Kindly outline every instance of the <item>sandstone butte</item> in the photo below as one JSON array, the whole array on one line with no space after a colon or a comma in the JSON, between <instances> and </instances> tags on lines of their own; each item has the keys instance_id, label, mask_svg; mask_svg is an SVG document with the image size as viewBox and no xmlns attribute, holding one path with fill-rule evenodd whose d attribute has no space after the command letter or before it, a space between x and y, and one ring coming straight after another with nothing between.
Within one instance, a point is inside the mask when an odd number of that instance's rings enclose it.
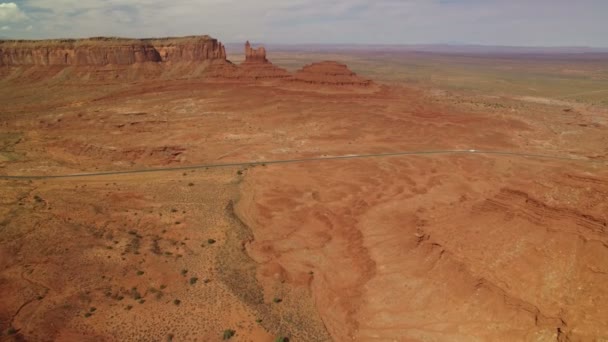
<instances>
[{"instance_id":1,"label":"sandstone butte","mask_svg":"<svg viewBox=\"0 0 608 342\"><path fill-rule=\"evenodd\" d=\"M268 61L266 58L266 51L264 47L260 47L256 49L252 48L250 43L248 40L245 44L245 63L267 63Z\"/></svg>"},{"instance_id":2,"label":"sandstone butte","mask_svg":"<svg viewBox=\"0 0 608 342\"><path fill-rule=\"evenodd\" d=\"M371 81L360 78L345 65L337 62L326 61L305 66L293 75L268 61L265 47L253 48L249 40L244 44L245 61L237 66L228 60L224 45L216 39L205 35L171 38L131 39L127 38L101 37L82 39L42 40L0 40L0 80L8 80L12 78L19 82L53 78L60 80L84 78L107 82L134 81L155 78L186 78L205 77L217 80L246 81L267 80L287 81L291 84L307 84L329 86L369 86ZM64 73L62 69L74 67L70 73Z\"/></svg>"}]
</instances>

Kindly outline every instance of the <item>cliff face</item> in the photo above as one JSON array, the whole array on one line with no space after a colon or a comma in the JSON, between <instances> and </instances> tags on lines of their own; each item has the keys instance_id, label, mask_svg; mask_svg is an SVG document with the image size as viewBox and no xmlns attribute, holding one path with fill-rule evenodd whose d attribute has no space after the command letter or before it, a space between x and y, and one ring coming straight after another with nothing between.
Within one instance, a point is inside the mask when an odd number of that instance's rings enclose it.
<instances>
[{"instance_id":1,"label":"cliff face","mask_svg":"<svg viewBox=\"0 0 608 342\"><path fill-rule=\"evenodd\" d=\"M151 39L96 38L77 40L8 41L0 41L0 65L9 66L46 65L76 65L93 66L113 64L120 65L127 65L148 62L181 62L185 61L226 60L226 54L224 46L218 41L207 36L195 36L195 37Z\"/></svg>"},{"instance_id":2,"label":"cliff face","mask_svg":"<svg viewBox=\"0 0 608 342\"><path fill-rule=\"evenodd\" d=\"M268 61L266 57L266 51L264 47L260 47L256 49L252 48L248 40L245 45L245 63L268 63Z\"/></svg>"},{"instance_id":3,"label":"cliff face","mask_svg":"<svg viewBox=\"0 0 608 342\"><path fill-rule=\"evenodd\" d=\"M266 57L266 51L264 47L252 48L248 40L245 44L245 61L240 65L239 70L238 77L244 79L265 80L289 78L290 74L286 70L276 66L269 61Z\"/></svg>"}]
</instances>

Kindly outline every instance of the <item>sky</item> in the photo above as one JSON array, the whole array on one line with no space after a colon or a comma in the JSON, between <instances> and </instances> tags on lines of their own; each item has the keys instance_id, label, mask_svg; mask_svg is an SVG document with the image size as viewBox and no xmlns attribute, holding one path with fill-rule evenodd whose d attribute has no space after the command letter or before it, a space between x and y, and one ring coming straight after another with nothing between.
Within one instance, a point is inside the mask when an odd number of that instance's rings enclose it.
<instances>
[{"instance_id":1,"label":"sky","mask_svg":"<svg viewBox=\"0 0 608 342\"><path fill-rule=\"evenodd\" d=\"M19 39L80 38L93 36L156 37L208 34L226 43L248 40L267 43L388 44L466 44L520 46L575 46L608 47L608 0L8 0L0 0L0 37Z\"/></svg>"}]
</instances>

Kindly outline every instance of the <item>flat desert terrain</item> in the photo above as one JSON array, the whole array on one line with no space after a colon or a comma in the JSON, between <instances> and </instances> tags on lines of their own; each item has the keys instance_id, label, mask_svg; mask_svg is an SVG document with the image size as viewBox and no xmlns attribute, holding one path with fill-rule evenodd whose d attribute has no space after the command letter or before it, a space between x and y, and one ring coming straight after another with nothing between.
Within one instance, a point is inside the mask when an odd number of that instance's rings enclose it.
<instances>
[{"instance_id":1,"label":"flat desert terrain","mask_svg":"<svg viewBox=\"0 0 608 342\"><path fill-rule=\"evenodd\" d=\"M365 51L277 51L268 51L269 64L223 78L224 68L175 64L160 72L156 64L94 67L0 67L0 341L172 341L337 341L608 341L608 62L604 55L528 56ZM314 80L298 82L285 78L308 63L338 60L370 83L343 84ZM247 56L229 51L228 59L247 66ZM324 68L344 70L325 63Z\"/></svg>"}]
</instances>

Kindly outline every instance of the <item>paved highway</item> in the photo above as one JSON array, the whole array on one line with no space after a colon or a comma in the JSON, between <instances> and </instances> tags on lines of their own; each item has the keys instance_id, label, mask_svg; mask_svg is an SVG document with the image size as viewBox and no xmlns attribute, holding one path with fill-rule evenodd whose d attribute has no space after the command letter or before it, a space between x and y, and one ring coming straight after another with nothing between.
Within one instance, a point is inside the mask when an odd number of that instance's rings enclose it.
<instances>
[{"instance_id":1,"label":"paved highway","mask_svg":"<svg viewBox=\"0 0 608 342\"><path fill-rule=\"evenodd\" d=\"M374 158L398 156L432 155L449 154L471 154L494 155L511 156L533 158L563 160L590 162L596 163L607 164L608 161L600 160L595 160L582 157L548 155L502 151L490 151L470 149L466 150L445 150L415 151L384 153L370 154L353 154L337 156L314 157L308 158L276 160L223 163L185 166L172 167L152 168L131 170L82 173L58 175L0 175L0 179L42 179L75 178L104 176L172 171L212 168L250 166L255 165L262 165L295 163L352 159Z\"/></svg>"}]
</instances>

